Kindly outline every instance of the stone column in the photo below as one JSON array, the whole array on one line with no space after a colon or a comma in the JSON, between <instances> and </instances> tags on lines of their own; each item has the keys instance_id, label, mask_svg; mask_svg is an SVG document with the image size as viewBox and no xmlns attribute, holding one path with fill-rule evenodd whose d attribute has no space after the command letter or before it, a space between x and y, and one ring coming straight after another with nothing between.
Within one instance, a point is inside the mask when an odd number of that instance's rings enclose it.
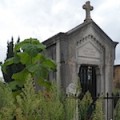
<instances>
[{"instance_id":1,"label":"stone column","mask_svg":"<svg viewBox=\"0 0 120 120\"><path fill-rule=\"evenodd\" d=\"M106 94L107 92L109 96L108 97L111 97L112 93L112 88L113 74L113 63L111 62L112 60L112 55L109 49L108 50L106 54L106 58L104 59L106 59L105 70L105 97L107 97L107 94ZM105 112L106 120L108 120L112 119L113 112L112 114L113 111L112 108L112 99L106 99L105 102Z\"/></svg>"},{"instance_id":2,"label":"stone column","mask_svg":"<svg viewBox=\"0 0 120 120\"><path fill-rule=\"evenodd\" d=\"M57 67L57 71L56 76L58 89L60 90L61 86L61 78L60 65L61 67L60 58L60 40L57 40L56 47L56 59Z\"/></svg>"}]
</instances>

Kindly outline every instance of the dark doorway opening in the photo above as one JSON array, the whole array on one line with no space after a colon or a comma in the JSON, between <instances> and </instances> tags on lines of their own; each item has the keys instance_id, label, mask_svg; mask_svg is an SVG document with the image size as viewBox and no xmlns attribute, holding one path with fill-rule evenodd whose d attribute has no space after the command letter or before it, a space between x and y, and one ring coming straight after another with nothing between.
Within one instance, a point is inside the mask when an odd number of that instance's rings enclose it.
<instances>
[{"instance_id":1,"label":"dark doorway opening","mask_svg":"<svg viewBox=\"0 0 120 120\"><path fill-rule=\"evenodd\" d=\"M97 98L96 97L96 66L88 65L81 65L81 67L79 69L79 75L82 89L82 93L85 94L88 90L90 92L93 99Z\"/></svg>"}]
</instances>

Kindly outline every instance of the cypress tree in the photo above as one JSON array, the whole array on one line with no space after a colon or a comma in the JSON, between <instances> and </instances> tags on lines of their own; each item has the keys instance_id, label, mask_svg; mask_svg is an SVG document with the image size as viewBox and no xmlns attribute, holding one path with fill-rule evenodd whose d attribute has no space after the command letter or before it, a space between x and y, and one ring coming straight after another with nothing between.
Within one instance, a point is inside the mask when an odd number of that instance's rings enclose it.
<instances>
[{"instance_id":1,"label":"cypress tree","mask_svg":"<svg viewBox=\"0 0 120 120\"><path fill-rule=\"evenodd\" d=\"M11 41L9 42L8 40L7 45L7 52L5 61L10 58L13 57L14 53L13 52L14 42L13 44L14 40L13 42L13 37L11 37ZM11 71L12 67L11 65L7 67L7 73L4 73L2 70L4 80L6 81L4 82L8 82L13 81L11 79L12 73L12 69Z\"/></svg>"},{"instance_id":2,"label":"cypress tree","mask_svg":"<svg viewBox=\"0 0 120 120\"><path fill-rule=\"evenodd\" d=\"M13 50L14 46L14 42L13 37L11 37L11 41L10 42L8 41L7 45L8 43L7 48L7 54L6 61L9 57L10 58L14 56Z\"/></svg>"},{"instance_id":3,"label":"cypress tree","mask_svg":"<svg viewBox=\"0 0 120 120\"><path fill-rule=\"evenodd\" d=\"M12 76L13 74L18 72L22 70L24 67L24 65L20 63L16 63L18 64L14 64L7 66L7 71L6 69L7 73L4 73L2 70L3 77L5 81L5 82L9 82L13 81ZM9 42L8 40L7 45L7 52L5 61L8 59L13 57L14 55L14 42L13 37L11 37L11 41ZM20 37L18 37L17 43L21 42L20 41Z\"/></svg>"}]
</instances>

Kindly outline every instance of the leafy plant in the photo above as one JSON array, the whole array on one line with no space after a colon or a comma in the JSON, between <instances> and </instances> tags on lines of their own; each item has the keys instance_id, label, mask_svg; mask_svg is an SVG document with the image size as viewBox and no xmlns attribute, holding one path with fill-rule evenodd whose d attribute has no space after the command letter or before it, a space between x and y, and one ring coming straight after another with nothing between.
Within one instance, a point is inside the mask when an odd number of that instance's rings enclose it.
<instances>
[{"instance_id":1,"label":"leafy plant","mask_svg":"<svg viewBox=\"0 0 120 120\"><path fill-rule=\"evenodd\" d=\"M92 120L104 120L103 106L103 102L102 98L100 98L96 101L95 108L95 109L92 116ZM117 120L118 120L118 119L117 118Z\"/></svg>"},{"instance_id":2,"label":"leafy plant","mask_svg":"<svg viewBox=\"0 0 120 120\"><path fill-rule=\"evenodd\" d=\"M14 117L15 104L13 103L15 102L13 96L11 89L8 87L8 85L1 82L0 83L0 120L12 120Z\"/></svg>"},{"instance_id":3,"label":"leafy plant","mask_svg":"<svg viewBox=\"0 0 120 120\"><path fill-rule=\"evenodd\" d=\"M37 120L39 116L38 114L38 110L40 102L40 99L39 101L36 91L35 93L34 85L33 81L31 77L29 77L26 81L25 85L24 83L24 88L22 88L22 92L18 95L16 97L16 104L17 108L16 106L16 112L15 110L16 115L15 115L17 120Z\"/></svg>"},{"instance_id":4,"label":"leafy plant","mask_svg":"<svg viewBox=\"0 0 120 120\"><path fill-rule=\"evenodd\" d=\"M59 90L59 93L56 87L55 86L57 85L52 84L52 86L49 90L45 89L38 91L35 90L33 80L31 76L29 76L27 80L25 82L24 86L21 91L21 93L16 96L15 99L12 93L12 91L6 83L5 84L3 83L0 84L0 120L72 120L75 112L75 100L61 95L62 95Z\"/></svg>"},{"instance_id":5,"label":"leafy plant","mask_svg":"<svg viewBox=\"0 0 120 120\"><path fill-rule=\"evenodd\" d=\"M76 99L72 97L67 97L65 100L65 104L64 102L65 106L65 120L71 120L75 118L76 114Z\"/></svg>"},{"instance_id":6,"label":"leafy plant","mask_svg":"<svg viewBox=\"0 0 120 120\"><path fill-rule=\"evenodd\" d=\"M78 112L79 115L79 119L82 120L87 120L88 115L88 111L92 102L93 102L92 99L91 94L89 92L85 92L87 93L85 94L82 100L79 100L79 109L78 107L79 111L78 109L79 113Z\"/></svg>"},{"instance_id":7,"label":"leafy plant","mask_svg":"<svg viewBox=\"0 0 120 120\"><path fill-rule=\"evenodd\" d=\"M117 104L114 111L114 120L119 120L120 118L120 100L118 100Z\"/></svg>"},{"instance_id":8,"label":"leafy plant","mask_svg":"<svg viewBox=\"0 0 120 120\"><path fill-rule=\"evenodd\" d=\"M30 74L34 80L41 86L44 86L49 88L50 84L51 83L47 81L48 75L48 74L51 70L55 70L56 66L55 62L50 59L49 58L45 56L44 52L45 48L45 46L36 39L30 38L29 39L25 39L25 40L15 45L14 52L14 56L6 60L4 64L2 65L2 69L5 73L7 72L6 70L7 66L14 64L18 64L20 63L24 65L25 66L23 70L19 72L12 75L12 78L16 81L11 82L11 84L10 84L13 89L16 89L16 85L17 86L21 88L24 85L25 81L28 77Z\"/></svg>"}]
</instances>

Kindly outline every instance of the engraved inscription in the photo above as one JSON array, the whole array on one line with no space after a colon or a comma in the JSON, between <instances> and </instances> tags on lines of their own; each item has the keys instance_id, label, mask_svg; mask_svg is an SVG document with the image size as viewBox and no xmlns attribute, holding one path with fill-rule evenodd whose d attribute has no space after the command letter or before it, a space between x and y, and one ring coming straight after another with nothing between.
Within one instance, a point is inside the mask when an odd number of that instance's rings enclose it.
<instances>
[{"instance_id":1,"label":"engraved inscription","mask_svg":"<svg viewBox=\"0 0 120 120\"><path fill-rule=\"evenodd\" d=\"M97 55L96 54L96 52L91 48L85 48L87 49L83 50L83 53L88 56L88 55L93 56Z\"/></svg>"},{"instance_id":2,"label":"engraved inscription","mask_svg":"<svg viewBox=\"0 0 120 120\"><path fill-rule=\"evenodd\" d=\"M83 57L96 58L100 58L100 54L96 48L90 43L87 43L87 44L78 49L78 55L79 57Z\"/></svg>"}]
</instances>

